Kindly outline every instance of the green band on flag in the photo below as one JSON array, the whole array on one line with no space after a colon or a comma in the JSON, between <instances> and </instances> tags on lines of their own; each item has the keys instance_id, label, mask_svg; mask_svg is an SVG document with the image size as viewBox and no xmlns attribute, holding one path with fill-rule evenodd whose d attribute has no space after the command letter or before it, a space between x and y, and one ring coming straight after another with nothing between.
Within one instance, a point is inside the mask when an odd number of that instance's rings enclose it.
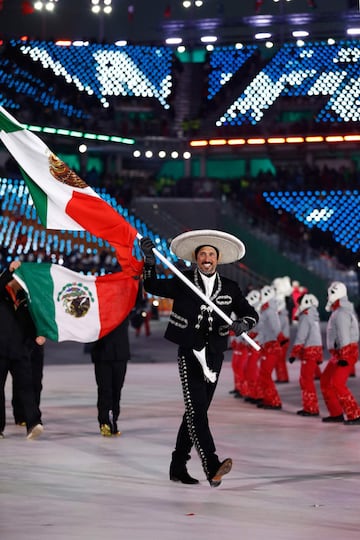
<instances>
[{"instance_id":1,"label":"green band on flag","mask_svg":"<svg viewBox=\"0 0 360 540\"><path fill-rule=\"evenodd\" d=\"M33 200L39 218L42 225L46 228L47 224L47 216L48 202L48 198L44 191L28 176L24 170L20 167L21 172L25 182L29 190L31 196Z\"/></svg>"},{"instance_id":2,"label":"green band on flag","mask_svg":"<svg viewBox=\"0 0 360 540\"><path fill-rule=\"evenodd\" d=\"M13 122L4 114L0 111L0 130L2 130L8 133L14 132L25 129L18 124Z\"/></svg>"},{"instance_id":3,"label":"green band on flag","mask_svg":"<svg viewBox=\"0 0 360 540\"><path fill-rule=\"evenodd\" d=\"M29 309L34 321L36 325L37 334L40 336L45 336L54 341L58 341L58 327L54 325L55 317L55 308L53 299L54 295L54 286L51 274L51 263L42 263L37 265L36 279L33 279L32 267L31 263L24 263L15 271L15 275L17 275L25 282L28 289L29 297Z\"/></svg>"}]
</instances>

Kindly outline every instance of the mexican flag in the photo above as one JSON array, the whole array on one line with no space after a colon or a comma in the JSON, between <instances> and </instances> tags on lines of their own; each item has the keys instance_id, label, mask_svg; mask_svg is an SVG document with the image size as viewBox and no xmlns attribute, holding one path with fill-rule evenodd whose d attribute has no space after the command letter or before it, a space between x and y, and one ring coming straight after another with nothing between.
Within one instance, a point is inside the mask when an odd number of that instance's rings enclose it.
<instances>
[{"instance_id":1,"label":"mexican flag","mask_svg":"<svg viewBox=\"0 0 360 540\"><path fill-rule=\"evenodd\" d=\"M134 242L137 232L118 212L107 203L72 170L47 147L41 139L26 129L2 107L0 107L0 139L18 163L32 198L42 225L47 229L70 230L85 230L96 236L107 241L115 248L118 261L126 274L140 274L142 267L142 262L137 261L132 255Z\"/></svg>"},{"instance_id":2,"label":"mexican flag","mask_svg":"<svg viewBox=\"0 0 360 540\"><path fill-rule=\"evenodd\" d=\"M38 336L43 336L56 342L65 341L73 341L85 343L94 341L104 336L121 323L127 317L134 305L138 287L138 281L122 272L104 275L99 277L82 275L57 264L45 263L23 263L14 273L14 277L26 291L29 299L29 309L35 324Z\"/></svg>"}]
</instances>

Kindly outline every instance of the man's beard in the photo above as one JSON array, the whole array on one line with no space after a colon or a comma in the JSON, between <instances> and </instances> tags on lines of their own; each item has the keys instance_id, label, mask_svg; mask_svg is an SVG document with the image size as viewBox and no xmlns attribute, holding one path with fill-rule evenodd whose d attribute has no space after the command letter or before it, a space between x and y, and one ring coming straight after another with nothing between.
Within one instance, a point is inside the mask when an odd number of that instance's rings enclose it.
<instances>
[{"instance_id":1,"label":"man's beard","mask_svg":"<svg viewBox=\"0 0 360 540\"><path fill-rule=\"evenodd\" d=\"M204 271L199 268L199 272L208 277L212 277L216 272L217 271Z\"/></svg>"}]
</instances>

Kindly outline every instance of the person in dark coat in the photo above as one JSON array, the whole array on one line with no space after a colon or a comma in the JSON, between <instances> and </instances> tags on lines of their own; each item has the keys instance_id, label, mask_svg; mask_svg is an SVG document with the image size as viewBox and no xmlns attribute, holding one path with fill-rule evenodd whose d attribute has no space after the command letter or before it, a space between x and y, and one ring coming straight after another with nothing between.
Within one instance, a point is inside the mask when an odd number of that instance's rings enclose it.
<instances>
[{"instance_id":1,"label":"person in dark coat","mask_svg":"<svg viewBox=\"0 0 360 540\"><path fill-rule=\"evenodd\" d=\"M98 419L101 435L107 437L120 435L117 424L120 413L120 406L121 394L125 379L127 368L127 364L130 357L129 332L129 322L127 317L123 322L108 334L90 345L91 358L94 365L95 377L97 385L97 399Z\"/></svg>"},{"instance_id":2,"label":"person in dark coat","mask_svg":"<svg viewBox=\"0 0 360 540\"><path fill-rule=\"evenodd\" d=\"M12 261L7 269L3 270L0 276L0 318L1 322L0 329L0 432L2 436L6 425L5 392L5 384L9 371L15 380L18 391L18 396L27 430L27 439L37 438L43 431L43 426L41 420L41 413L35 398L32 375L31 354L34 341L39 339L42 344L44 339L40 336L36 337L36 330L27 307L27 303L25 293L13 278L13 272L21 265L20 261Z\"/></svg>"},{"instance_id":3,"label":"person in dark coat","mask_svg":"<svg viewBox=\"0 0 360 540\"><path fill-rule=\"evenodd\" d=\"M145 260L144 271L144 287L146 291L157 296L173 299L173 307L164 337L178 345L178 365L184 400L185 412L179 429L170 467L170 480L187 484L197 484L198 480L190 476L186 467L193 445L199 455L205 475L211 486L216 487L221 483L223 475L228 473L233 465L230 457L220 462L209 425L207 413L214 395L224 356L224 351L228 348L229 324L185 283L177 276L172 278L158 279L155 266L156 261L153 251L154 245L150 238L143 238L140 243ZM233 236L219 231L205 230L185 232L172 240L170 249L181 259L196 263L196 268L184 271L184 275L228 317L234 312L237 318L230 327L237 336L251 328L258 322L258 315L254 308L248 303L236 282L221 276L217 271L217 264L232 262L241 258L246 251L242 242Z\"/></svg>"}]
</instances>

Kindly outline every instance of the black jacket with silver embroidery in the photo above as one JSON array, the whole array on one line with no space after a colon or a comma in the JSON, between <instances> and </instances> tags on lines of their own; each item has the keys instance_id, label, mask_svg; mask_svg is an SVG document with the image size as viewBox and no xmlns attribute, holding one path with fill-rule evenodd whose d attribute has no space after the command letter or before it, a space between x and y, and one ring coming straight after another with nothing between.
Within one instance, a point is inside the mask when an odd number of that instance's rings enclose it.
<instances>
[{"instance_id":1,"label":"black jacket with silver embroidery","mask_svg":"<svg viewBox=\"0 0 360 540\"><path fill-rule=\"evenodd\" d=\"M146 266L144 273L144 287L147 292L160 297L173 299L173 304L168 325L165 334L165 338L183 347L199 350L206 345L214 352L220 352L226 350L228 346L229 325L215 312L193 291L178 277L159 279L156 274L155 267ZM244 317L249 317L250 326L254 326L258 320L258 315L256 311L247 301L236 282L217 274L211 299L228 317L234 312L237 319ZM203 283L197 268L183 272L186 277L204 292Z\"/></svg>"}]
</instances>

